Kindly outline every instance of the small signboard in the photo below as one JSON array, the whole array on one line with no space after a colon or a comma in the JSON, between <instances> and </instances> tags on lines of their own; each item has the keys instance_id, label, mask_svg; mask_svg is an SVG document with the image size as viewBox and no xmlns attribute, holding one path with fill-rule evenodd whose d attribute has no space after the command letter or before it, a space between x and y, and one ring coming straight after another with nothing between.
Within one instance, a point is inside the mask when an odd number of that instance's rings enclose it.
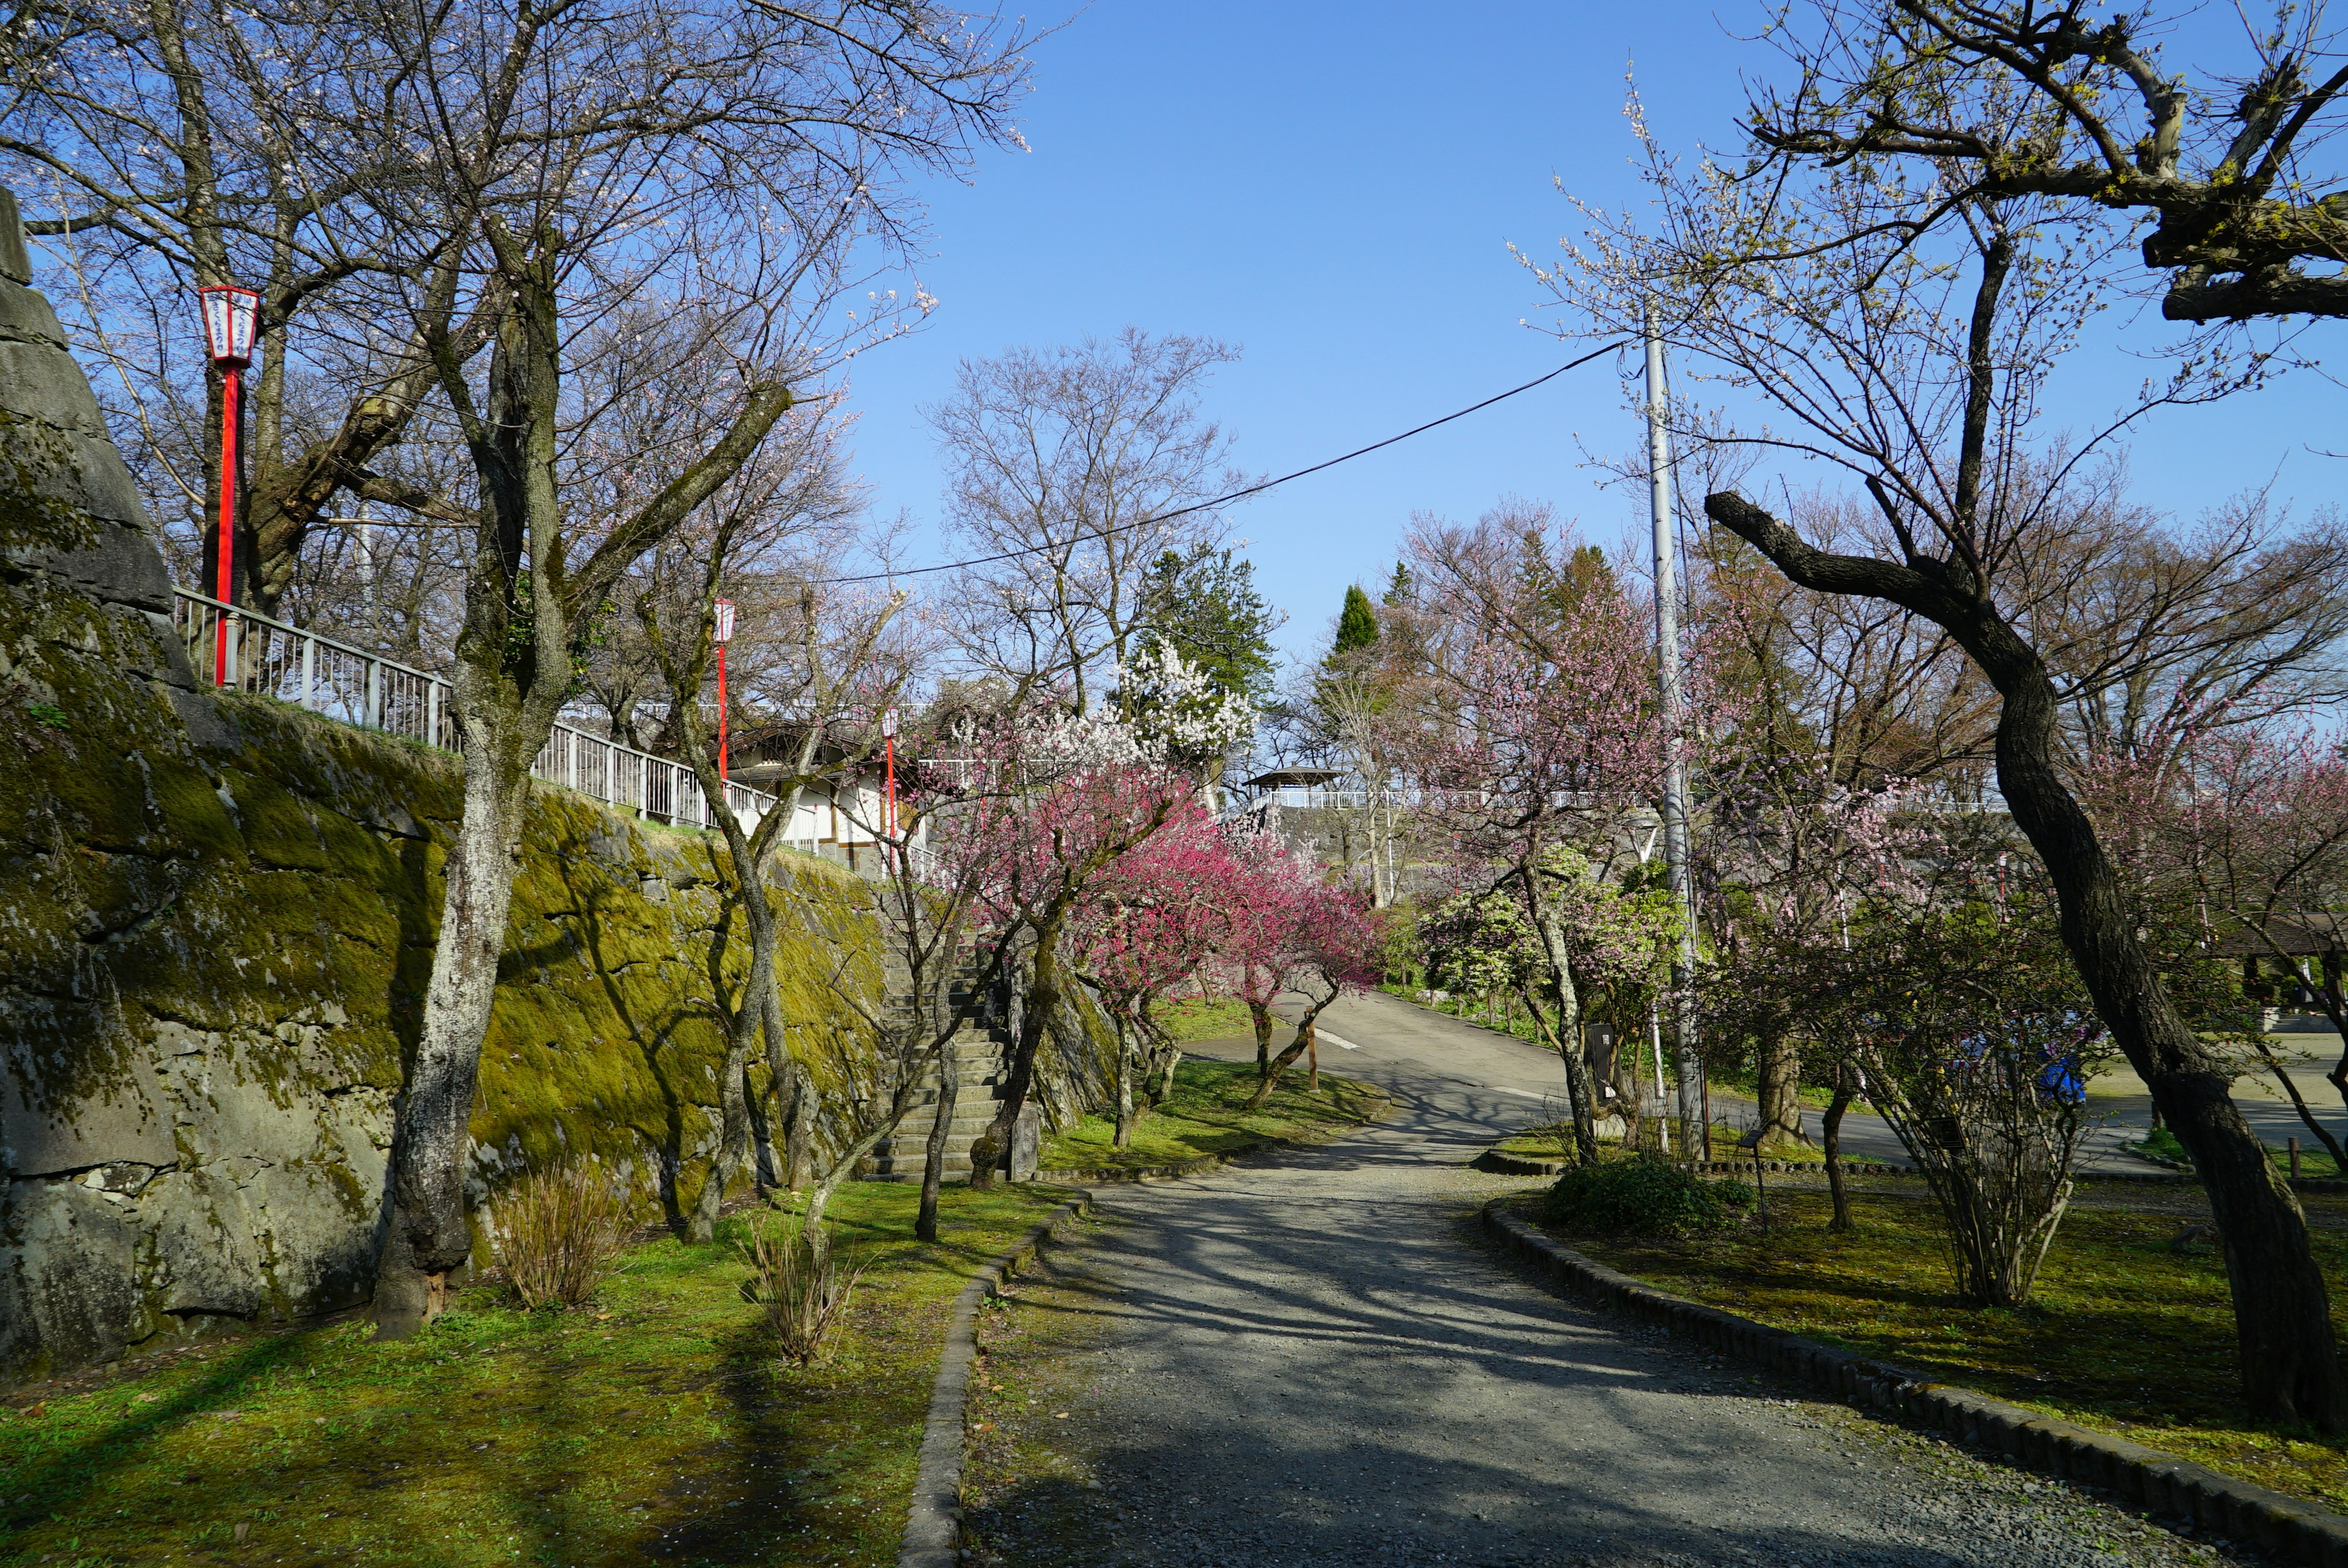
<instances>
[{"instance_id":1,"label":"small signboard","mask_svg":"<svg viewBox=\"0 0 2348 1568\"><path fill-rule=\"evenodd\" d=\"M733 633L735 619L735 606L732 600L721 599L716 601L714 640L721 643L729 641Z\"/></svg>"},{"instance_id":2,"label":"small signboard","mask_svg":"<svg viewBox=\"0 0 2348 1568\"><path fill-rule=\"evenodd\" d=\"M881 733L884 737L893 738L898 733L898 710L893 706L884 710L881 715Z\"/></svg>"}]
</instances>

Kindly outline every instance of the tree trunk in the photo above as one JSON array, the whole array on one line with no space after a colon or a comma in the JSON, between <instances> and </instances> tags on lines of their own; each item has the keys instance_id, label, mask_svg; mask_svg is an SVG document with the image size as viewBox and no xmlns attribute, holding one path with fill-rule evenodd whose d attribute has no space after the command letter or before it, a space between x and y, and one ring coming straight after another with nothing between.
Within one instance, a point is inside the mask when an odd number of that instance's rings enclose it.
<instances>
[{"instance_id":1,"label":"tree trunk","mask_svg":"<svg viewBox=\"0 0 2348 1568\"><path fill-rule=\"evenodd\" d=\"M466 757L463 815L447 857L441 921L416 1047L397 1103L386 1179L389 1210L386 1245L377 1267L373 1306L379 1338L407 1337L438 1315L445 1303L446 1276L470 1257L470 1235L465 1203L465 1174L480 1051L492 1008L530 784L520 759L490 750L488 724L468 724L481 754Z\"/></svg>"},{"instance_id":2,"label":"tree trunk","mask_svg":"<svg viewBox=\"0 0 2348 1568\"><path fill-rule=\"evenodd\" d=\"M1256 1047L1256 1064L1260 1082L1270 1076L1271 1043L1274 1018L1268 1000L1260 1001L1250 996L1246 1000L1253 1026Z\"/></svg>"},{"instance_id":3,"label":"tree trunk","mask_svg":"<svg viewBox=\"0 0 2348 1568\"><path fill-rule=\"evenodd\" d=\"M1308 1093L1318 1095L1320 1091L1317 1064L1317 1025L1307 1039Z\"/></svg>"},{"instance_id":4,"label":"tree trunk","mask_svg":"<svg viewBox=\"0 0 2348 1568\"><path fill-rule=\"evenodd\" d=\"M1279 1078L1299 1057L1313 1048L1317 1015L1339 995L1339 989L1333 989L1329 995L1312 1003L1300 1021L1292 1042L1272 1061L1268 1074L1258 1085L1247 1104L1249 1110L1260 1108L1276 1089Z\"/></svg>"},{"instance_id":5,"label":"tree trunk","mask_svg":"<svg viewBox=\"0 0 2348 1568\"><path fill-rule=\"evenodd\" d=\"M959 1054L956 1041L950 1037L941 1052L935 1116L925 1143L923 1175L916 1230L918 1240L933 1245L938 1241L938 1207L947 1142L959 1095Z\"/></svg>"},{"instance_id":6,"label":"tree trunk","mask_svg":"<svg viewBox=\"0 0 2348 1568\"><path fill-rule=\"evenodd\" d=\"M811 1178L812 1146L817 1096L812 1076L804 1064L787 1056L788 1110L785 1114L783 1159L785 1185L795 1192L806 1186Z\"/></svg>"},{"instance_id":7,"label":"tree trunk","mask_svg":"<svg viewBox=\"0 0 2348 1568\"><path fill-rule=\"evenodd\" d=\"M1588 1166L1598 1163L1598 1151L1595 1130L1595 1087L1581 1044L1581 1013L1563 933L1553 908L1541 897L1532 872L1528 867L1524 873L1525 888L1550 974L1550 988L1558 1010L1556 1041L1564 1069L1578 1163Z\"/></svg>"},{"instance_id":8,"label":"tree trunk","mask_svg":"<svg viewBox=\"0 0 2348 1568\"><path fill-rule=\"evenodd\" d=\"M1756 1095L1759 1124L1765 1143L1804 1142L1798 1090L1800 1067L1798 1050L1790 1030L1773 1025L1765 1029L1756 1044Z\"/></svg>"},{"instance_id":9,"label":"tree trunk","mask_svg":"<svg viewBox=\"0 0 2348 1568\"><path fill-rule=\"evenodd\" d=\"M1832 1206L1829 1230L1838 1233L1850 1231L1852 1225L1841 1157L1840 1136L1844 1117L1856 1091L1854 1070L1847 1061L1839 1066L1831 1097L1822 1122L1822 1144Z\"/></svg>"},{"instance_id":10,"label":"tree trunk","mask_svg":"<svg viewBox=\"0 0 2348 1568\"><path fill-rule=\"evenodd\" d=\"M750 1034L754 1026L747 1009L729 1023L727 1050L720 1073L719 1135L711 1155L708 1171L688 1222L687 1242L702 1245L712 1241L727 1187L748 1162L751 1152L750 1109L744 1091L745 1072L750 1055Z\"/></svg>"},{"instance_id":11,"label":"tree trunk","mask_svg":"<svg viewBox=\"0 0 2348 1568\"><path fill-rule=\"evenodd\" d=\"M1010 1147L1012 1130L1032 1086L1035 1061L1052 1012L1060 1003L1059 959L1056 950L1061 922L1055 917L1036 935L1013 1053L1006 1066L1005 1091L995 1118L973 1148L972 1186L979 1191L992 1188L996 1166Z\"/></svg>"},{"instance_id":12,"label":"tree trunk","mask_svg":"<svg viewBox=\"0 0 2348 1568\"><path fill-rule=\"evenodd\" d=\"M1127 1022L1120 1017L1112 1020L1117 1035L1117 1060L1115 1091L1115 1121L1113 1145L1119 1149L1130 1147L1135 1122L1134 1060Z\"/></svg>"},{"instance_id":13,"label":"tree trunk","mask_svg":"<svg viewBox=\"0 0 2348 1568\"><path fill-rule=\"evenodd\" d=\"M2322 1275L2314 1261L2303 1212L2229 1096L2226 1068L2182 1020L2159 981L2090 821L2057 774L2058 699L2042 659L1980 590L1961 590L1963 566L1917 557L1910 565L1818 552L1778 520L1734 494L1708 497L1706 513L1767 555L1794 582L1816 590L1878 598L1902 605L1945 628L1982 671L2003 699L1995 740L1999 785L2014 819L2040 855L2057 893L2064 940L2103 1020L2199 1171L2226 1255L2246 1400L2253 1415L2275 1420L2305 1419L2327 1433L2348 1430L2348 1386L2340 1365Z\"/></svg>"}]
</instances>

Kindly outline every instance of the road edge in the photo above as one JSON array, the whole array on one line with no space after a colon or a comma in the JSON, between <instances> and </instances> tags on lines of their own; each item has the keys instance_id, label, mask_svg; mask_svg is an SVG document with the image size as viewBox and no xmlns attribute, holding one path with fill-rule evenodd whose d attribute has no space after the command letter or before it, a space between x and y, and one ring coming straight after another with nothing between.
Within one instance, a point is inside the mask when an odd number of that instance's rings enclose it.
<instances>
[{"instance_id":1,"label":"road edge","mask_svg":"<svg viewBox=\"0 0 2348 1568\"><path fill-rule=\"evenodd\" d=\"M958 1296L928 1410L906 1528L901 1538L897 1568L957 1568L961 1555L962 1510L960 1486L966 1454L968 1378L976 1356L976 1317L979 1307L999 1291L1002 1281L1056 1237L1062 1225L1092 1213L1096 1194L1080 1187L1077 1196L1029 1231L1021 1242L986 1265ZM1061 1184L1046 1178L1080 1178L1112 1183L1180 1179L1210 1173L1234 1159L1277 1147L1312 1147L1291 1140L1268 1139L1253 1145L1203 1156L1171 1166L1093 1172L1040 1172L1038 1184ZM1389 1093L1380 1116L1394 1106Z\"/></svg>"},{"instance_id":2,"label":"road edge","mask_svg":"<svg viewBox=\"0 0 2348 1568\"><path fill-rule=\"evenodd\" d=\"M1549 1279L1612 1308L1808 1384L1869 1413L1898 1417L1962 1442L1988 1448L2019 1465L2104 1490L2148 1512L2181 1518L2311 1568L2348 1568L2348 1519L2313 1503L2229 1477L2176 1456L2026 1409L1961 1387L1931 1381L1911 1369L1844 1350L1658 1289L1577 1253L1508 1211L1506 1194L1482 1205L1482 1223L1509 1250L1533 1262Z\"/></svg>"},{"instance_id":3,"label":"road edge","mask_svg":"<svg viewBox=\"0 0 2348 1568\"><path fill-rule=\"evenodd\" d=\"M926 1417L906 1526L901 1537L897 1568L956 1568L961 1555L960 1486L964 1458L964 1426L970 1373L976 1356L975 1328L978 1308L999 1291L1003 1281L1057 1236L1062 1226L1092 1212L1093 1194L1079 1189L1077 1195L1029 1230L1018 1243L986 1264L964 1286L955 1302Z\"/></svg>"}]
</instances>

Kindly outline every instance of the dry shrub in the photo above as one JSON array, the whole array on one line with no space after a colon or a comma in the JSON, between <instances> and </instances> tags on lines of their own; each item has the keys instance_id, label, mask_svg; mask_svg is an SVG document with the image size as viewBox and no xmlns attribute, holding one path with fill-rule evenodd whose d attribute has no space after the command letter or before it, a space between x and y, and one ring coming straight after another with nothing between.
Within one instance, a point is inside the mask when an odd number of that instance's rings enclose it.
<instances>
[{"instance_id":1,"label":"dry shrub","mask_svg":"<svg viewBox=\"0 0 2348 1568\"><path fill-rule=\"evenodd\" d=\"M823 1358L843 1318L850 1296L869 1265L869 1259L842 1264L828 1245L819 1249L796 1222L761 1218L751 1221L748 1241L739 1247L753 1274L744 1292L761 1307L784 1358L803 1367Z\"/></svg>"},{"instance_id":2,"label":"dry shrub","mask_svg":"<svg viewBox=\"0 0 2348 1568\"><path fill-rule=\"evenodd\" d=\"M527 1177L513 1191L503 1206L505 1269L511 1287L526 1307L576 1307L587 1302L596 1286L614 1271L628 1226L626 1204L606 1177L584 1165L572 1165Z\"/></svg>"}]
</instances>

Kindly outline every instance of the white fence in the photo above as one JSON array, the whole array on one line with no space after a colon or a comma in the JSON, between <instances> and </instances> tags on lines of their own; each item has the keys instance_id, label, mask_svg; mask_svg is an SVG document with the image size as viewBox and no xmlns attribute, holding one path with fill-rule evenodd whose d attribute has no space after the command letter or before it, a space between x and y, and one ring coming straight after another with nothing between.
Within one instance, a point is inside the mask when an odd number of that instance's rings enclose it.
<instances>
[{"instance_id":1,"label":"white fence","mask_svg":"<svg viewBox=\"0 0 2348 1568\"><path fill-rule=\"evenodd\" d=\"M223 617L227 628L225 685L273 697L360 727L402 735L447 750L459 750L447 682L438 676L193 592L174 588L174 623L201 674L217 669ZM558 723L530 769L541 779L673 825L700 828L715 825L696 777L688 766L621 745L567 724ZM747 830L777 804L774 795L728 782L726 797Z\"/></svg>"}]
</instances>

